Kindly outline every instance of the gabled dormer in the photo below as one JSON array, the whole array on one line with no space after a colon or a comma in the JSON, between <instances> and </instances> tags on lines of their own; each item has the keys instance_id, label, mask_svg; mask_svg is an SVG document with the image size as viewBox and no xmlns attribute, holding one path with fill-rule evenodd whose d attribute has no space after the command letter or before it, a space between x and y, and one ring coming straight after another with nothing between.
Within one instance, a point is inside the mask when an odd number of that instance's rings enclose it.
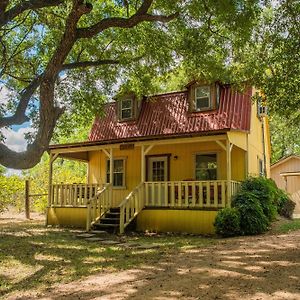
<instances>
[{"instance_id":1,"label":"gabled dormer","mask_svg":"<svg viewBox=\"0 0 300 300\"><path fill-rule=\"evenodd\" d=\"M214 110L218 108L219 102L220 88L219 83L210 83L203 81L191 81L186 87L188 91L188 95L189 109L190 112L202 112L207 111Z\"/></svg>"},{"instance_id":2,"label":"gabled dormer","mask_svg":"<svg viewBox=\"0 0 300 300\"><path fill-rule=\"evenodd\" d=\"M141 100L140 102L134 92L130 92L128 93L118 94L115 98L117 105L116 114L117 112L117 118L119 122L133 121L137 119L139 113Z\"/></svg>"}]
</instances>

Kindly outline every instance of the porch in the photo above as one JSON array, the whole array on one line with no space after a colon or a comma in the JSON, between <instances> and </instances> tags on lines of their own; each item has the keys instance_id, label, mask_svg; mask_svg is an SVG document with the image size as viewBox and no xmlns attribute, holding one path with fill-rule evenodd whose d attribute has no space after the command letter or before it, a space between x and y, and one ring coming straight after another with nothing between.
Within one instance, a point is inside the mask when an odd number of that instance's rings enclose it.
<instances>
[{"instance_id":1,"label":"porch","mask_svg":"<svg viewBox=\"0 0 300 300\"><path fill-rule=\"evenodd\" d=\"M205 218L209 213L211 228L217 210L230 205L231 197L236 193L240 181L244 179L247 173L247 155L245 138L228 133L220 135L157 140L122 144L98 145L90 144L59 146L50 151L49 194L49 217L47 224L69 225L85 227L87 231L96 226L104 229L109 225L116 231L123 233L126 227L138 216L148 215L140 212L155 210L173 211L172 215L178 215L180 211L186 211L184 219L189 220L189 212L194 211L190 214L199 214L194 219ZM53 164L57 157L76 159L87 162L88 166L87 184L53 184L52 172ZM174 223L179 221L169 219Z\"/></svg>"},{"instance_id":2,"label":"porch","mask_svg":"<svg viewBox=\"0 0 300 300\"><path fill-rule=\"evenodd\" d=\"M230 201L231 196L235 195L239 187L239 182L235 181L217 180L212 181L178 181L156 182L147 182L141 183L132 191L127 196L117 207L119 214L118 223L113 225L118 229L119 233L123 233L125 229L130 223L142 210L147 209L191 210L214 211L231 205ZM53 184L51 190L51 196L48 210L62 210L68 213L68 209L72 208L83 209L86 230L89 231L91 227L101 220L111 209L115 208L112 202L112 186L109 184Z\"/></svg>"}]
</instances>

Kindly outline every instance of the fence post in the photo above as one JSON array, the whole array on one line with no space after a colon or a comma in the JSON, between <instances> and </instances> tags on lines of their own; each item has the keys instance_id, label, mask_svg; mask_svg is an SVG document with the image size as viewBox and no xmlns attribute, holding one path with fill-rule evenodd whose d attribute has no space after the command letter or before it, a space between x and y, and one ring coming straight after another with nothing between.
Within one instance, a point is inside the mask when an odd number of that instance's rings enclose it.
<instances>
[{"instance_id":1,"label":"fence post","mask_svg":"<svg viewBox=\"0 0 300 300\"><path fill-rule=\"evenodd\" d=\"M25 214L27 219L30 219L30 208L29 191L29 180L25 180Z\"/></svg>"}]
</instances>

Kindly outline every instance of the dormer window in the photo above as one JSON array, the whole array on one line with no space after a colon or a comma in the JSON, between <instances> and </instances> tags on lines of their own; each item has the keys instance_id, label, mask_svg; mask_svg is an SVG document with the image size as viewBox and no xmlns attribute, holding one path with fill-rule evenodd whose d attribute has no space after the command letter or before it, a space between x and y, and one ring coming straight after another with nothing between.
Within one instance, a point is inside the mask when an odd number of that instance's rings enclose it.
<instances>
[{"instance_id":1,"label":"dormer window","mask_svg":"<svg viewBox=\"0 0 300 300\"><path fill-rule=\"evenodd\" d=\"M116 111L117 117L119 122L127 122L134 121L138 118L141 106L141 101L139 101L135 94L136 93L130 92L126 93L119 94L114 98L116 101Z\"/></svg>"},{"instance_id":2,"label":"dormer window","mask_svg":"<svg viewBox=\"0 0 300 300\"><path fill-rule=\"evenodd\" d=\"M209 86L200 86L195 88L195 110L198 111L207 110L211 108L211 87Z\"/></svg>"},{"instance_id":3,"label":"dormer window","mask_svg":"<svg viewBox=\"0 0 300 300\"><path fill-rule=\"evenodd\" d=\"M188 94L189 110L190 113L197 112L202 112L211 111L217 109L219 105L220 95L220 86L218 82L213 83L209 83L204 81L192 81L186 86Z\"/></svg>"},{"instance_id":4,"label":"dormer window","mask_svg":"<svg viewBox=\"0 0 300 300\"><path fill-rule=\"evenodd\" d=\"M131 119L133 116L133 99L124 99L122 100L121 101L121 108L120 115L122 120L124 120Z\"/></svg>"}]
</instances>

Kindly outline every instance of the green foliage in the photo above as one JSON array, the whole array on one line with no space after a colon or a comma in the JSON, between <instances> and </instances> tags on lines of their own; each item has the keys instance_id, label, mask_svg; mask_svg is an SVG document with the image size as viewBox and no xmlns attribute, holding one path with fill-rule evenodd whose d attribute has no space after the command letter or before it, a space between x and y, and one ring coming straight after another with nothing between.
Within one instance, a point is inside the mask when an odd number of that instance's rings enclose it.
<instances>
[{"instance_id":1,"label":"green foliage","mask_svg":"<svg viewBox=\"0 0 300 300\"><path fill-rule=\"evenodd\" d=\"M64 183L85 183L87 174L86 173L86 164L73 161L65 160L61 159L57 159L54 163L53 170L53 184ZM48 155L44 155L41 162L33 168L25 172L24 171L24 176L30 180L30 194L43 194L48 193L48 185L49 157ZM42 196L33 199L33 207L36 211L40 212L44 212L47 206L47 196Z\"/></svg>"},{"instance_id":2,"label":"green foliage","mask_svg":"<svg viewBox=\"0 0 300 300\"><path fill-rule=\"evenodd\" d=\"M217 215L214 224L216 231L216 233L225 237L235 236L240 234L240 214L237 208L225 208L221 210L220 210Z\"/></svg>"},{"instance_id":3,"label":"green foliage","mask_svg":"<svg viewBox=\"0 0 300 300\"><path fill-rule=\"evenodd\" d=\"M273 180L262 177L251 177L242 182L241 187L241 192L250 192L254 194L260 203L264 214L270 222L275 218L277 212L276 201L276 196L277 188L275 183Z\"/></svg>"},{"instance_id":4,"label":"green foliage","mask_svg":"<svg viewBox=\"0 0 300 300\"><path fill-rule=\"evenodd\" d=\"M276 114L271 116L270 121L270 129L271 143L272 153L271 162L274 163L283 157L293 154L300 154L300 128L297 119L297 112L293 112L295 113L289 115L289 117L284 117L286 116Z\"/></svg>"},{"instance_id":5,"label":"green foliage","mask_svg":"<svg viewBox=\"0 0 300 300\"><path fill-rule=\"evenodd\" d=\"M22 179L17 176L13 176L7 177L3 175L0 175L0 213L12 206L16 207L18 210L22 207L24 200L24 183Z\"/></svg>"},{"instance_id":6,"label":"green foliage","mask_svg":"<svg viewBox=\"0 0 300 300\"><path fill-rule=\"evenodd\" d=\"M265 215L260 202L258 198L254 193L247 191L241 191L233 198L232 205L234 207L239 211L240 217L240 225L241 233L247 235L252 235L259 234L265 232L268 228L269 220Z\"/></svg>"},{"instance_id":7,"label":"green foliage","mask_svg":"<svg viewBox=\"0 0 300 300\"><path fill-rule=\"evenodd\" d=\"M296 204L291 199L287 198L286 198L279 210L279 213L280 215L290 219L292 218L293 212Z\"/></svg>"}]
</instances>

